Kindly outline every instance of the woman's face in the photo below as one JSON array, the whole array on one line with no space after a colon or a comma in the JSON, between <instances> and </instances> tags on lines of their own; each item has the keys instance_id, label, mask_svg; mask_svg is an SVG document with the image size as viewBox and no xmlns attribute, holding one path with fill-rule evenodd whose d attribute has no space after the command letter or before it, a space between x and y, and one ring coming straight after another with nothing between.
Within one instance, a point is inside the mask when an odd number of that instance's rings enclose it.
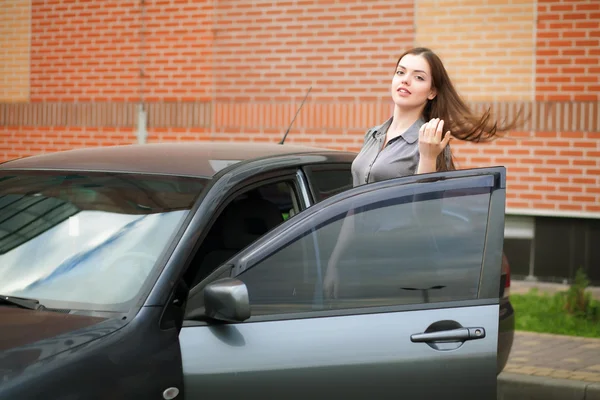
<instances>
[{"instance_id":1,"label":"woman's face","mask_svg":"<svg viewBox=\"0 0 600 400\"><path fill-rule=\"evenodd\" d=\"M392 98L395 104L403 108L411 108L424 107L427 101L432 99L436 96L436 92L432 85L432 79L430 67L424 56L407 54L399 61L392 81L391 92Z\"/></svg>"}]
</instances>

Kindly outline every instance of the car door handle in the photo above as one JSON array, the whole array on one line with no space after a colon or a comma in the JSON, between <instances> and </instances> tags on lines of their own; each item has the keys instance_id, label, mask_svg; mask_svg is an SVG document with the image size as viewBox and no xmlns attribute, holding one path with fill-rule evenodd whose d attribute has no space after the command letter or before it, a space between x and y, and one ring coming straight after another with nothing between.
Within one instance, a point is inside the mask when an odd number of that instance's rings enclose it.
<instances>
[{"instance_id":1,"label":"car door handle","mask_svg":"<svg viewBox=\"0 0 600 400\"><path fill-rule=\"evenodd\" d=\"M415 343L445 342L448 341L462 341L480 339L485 337L485 329L480 327L476 327L474 328L463 328L416 334L411 335L411 341Z\"/></svg>"}]
</instances>

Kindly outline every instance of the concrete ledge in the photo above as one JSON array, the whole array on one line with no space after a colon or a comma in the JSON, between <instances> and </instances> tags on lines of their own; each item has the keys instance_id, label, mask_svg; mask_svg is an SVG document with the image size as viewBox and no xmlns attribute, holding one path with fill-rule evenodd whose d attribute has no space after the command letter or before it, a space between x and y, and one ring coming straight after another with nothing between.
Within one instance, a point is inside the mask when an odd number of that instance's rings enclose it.
<instances>
[{"instance_id":1,"label":"concrete ledge","mask_svg":"<svg viewBox=\"0 0 600 400\"><path fill-rule=\"evenodd\" d=\"M585 400L600 400L600 382L599 384L593 383L594 384L589 384L586 389L586 395Z\"/></svg>"},{"instance_id":2,"label":"concrete ledge","mask_svg":"<svg viewBox=\"0 0 600 400\"><path fill-rule=\"evenodd\" d=\"M497 400L600 400L600 385L594 384L587 382L573 380L552 378L510 373L501 373L498 377Z\"/></svg>"}]
</instances>

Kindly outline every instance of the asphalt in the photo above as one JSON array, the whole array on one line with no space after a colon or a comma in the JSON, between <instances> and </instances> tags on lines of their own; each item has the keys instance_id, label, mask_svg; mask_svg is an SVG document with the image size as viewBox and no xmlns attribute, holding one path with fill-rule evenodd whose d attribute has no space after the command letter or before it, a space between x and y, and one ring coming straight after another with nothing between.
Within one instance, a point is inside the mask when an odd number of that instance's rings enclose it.
<instances>
[{"instance_id":1,"label":"asphalt","mask_svg":"<svg viewBox=\"0 0 600 400\"><path fill-rule=\"evenodd\" d=\"M600 400L600 339L516 331L513 346L507 365L498 378L498 400ZM511 286L511 293L524 293L535 286L541 291L551 293L566 289L566 285L536 283L532 282L514 282ZM589 288L595 298L600 298L600 288Z\"/></svg>"},{"instance_id":2,"label":"asphalt","mask_svg":"<svg viewBox=\"0 0 600 400\"><path fill-rule=\"evenodd\" d=\"M555 378L541 377L521 374L507 373L503 372L498 379L498 393L497 400L600 400L600 384L596 384L573 380Z\"/></svg>"}]
</instances>

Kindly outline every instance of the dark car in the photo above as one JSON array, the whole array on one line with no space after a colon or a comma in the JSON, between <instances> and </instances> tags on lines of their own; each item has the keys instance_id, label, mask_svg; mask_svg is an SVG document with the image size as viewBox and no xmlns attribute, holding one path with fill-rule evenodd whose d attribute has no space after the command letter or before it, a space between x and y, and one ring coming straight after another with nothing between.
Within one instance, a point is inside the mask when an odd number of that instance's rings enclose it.
<instances>
[{"instance_id":1,"label":"dark car","mask_svg":"<svg viewBox=\"0 0 600 400\"><path fill-rule=\"evenodd\" d=\"M495 398L497 373L503 368L511 346L514 324L508 295L509 277L506 263L503 268L503 247L506 173L503 166L410 176L352 188L350 168L355 153L276 144L197 143L137 145L75 150L10 161L0 165L0 399L227 399L241 396L251 398L445 398ZM338 296L328 296L322 285L330 254L343 232L348 244L338 262Z\"/></svg>"}]
</instances>

